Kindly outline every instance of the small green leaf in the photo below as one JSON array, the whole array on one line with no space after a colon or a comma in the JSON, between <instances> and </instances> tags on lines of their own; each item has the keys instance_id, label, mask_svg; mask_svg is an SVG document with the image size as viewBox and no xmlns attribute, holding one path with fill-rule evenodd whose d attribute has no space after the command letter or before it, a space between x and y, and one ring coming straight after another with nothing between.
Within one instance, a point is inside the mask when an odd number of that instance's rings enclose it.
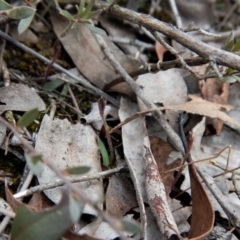
<instances>
[{"instance_id":1,"label":"small green leaf","mask_svg":"<svg viewBox=\"0 0 240 240\"><path fill-rule=\"evenodd\" d=\"M121 221L123 225L125 231L135 234L140 233L141 231L140 227L135 223L129 221L123 220Z\"/></svg>"},{"instance_id":2,"label":"small green leaf","mask_svg":"<svg viewBox=\"0 0 240 240\"><path fill-rule=\"evenodd\" d=\"M74 23L75 22L70 22L68 25L63 31L60 36L61 37L65 37L66 35L71 29Z\"/></svg>"},{"instance_id":3,"label":"small green leaf","mask_svg":"<svg viewBox=\"0 0 240 240\"><path fill-rule=\"evenodd\" d=\"M20 6L22 7L17 7L12 9L7 12L7 13L10 18L18 20L30 17L30 16L35 14L36 9L35 9L31 7L25 6Z\"/></svg>"},{"instance_id":4,"label":"small green leaf","mask_svg":"<svg viewBox=\"0 0 240 240\"><path fill-rule=\"evenodd\" d=\"M27 161L29 167L33 173L34 174L37 176L41 176L43 169L43 164L42 161L41 163L42 155L38 153L29 153L31 154L25 153L25 157Z\"/></svg>"},{"instance_id":5,"label":"small green leaf","mask_svg":"<svg viewBox=\"0 0 240 240\"><path fill-rule=\"evenodd\" d=\"M60 14L66 18L71 21L72 19L73 21L73 16L67 11L66 10L62 10L61 9Z\"/></svg>"},{"instance_id":6,"label":"small green leaf","mask_svg":"<svg viewBox=\"0 0 240 240\"><path fill-rule=\"evenodd\" d=\"M67 96L68 92L68 89L67 84L64 84L63 89L62 87L61 95L63 96Z\"/></svg>"},{"instance_id":7,"label":"small green leaf","mask_svg":"<svg viewBox=\"0 0 240 240\"><path fill-rule=\"evenodd\" d=\"M82 209L81 208L79 205L79 201L77 201L70 193L69 200L69 214L72 221L74 223L78 221L81 214Z\"/></svg>"},{"instance_id":8,"label":"small green leaf","mask_svg":"<svg viewBox=\"0 0 240 240\"><path fill-rule=\"evenodd\" d=\"M240 82L240 77L236 75L232 76L239 82Z\"/></svg>"},{"instance_id":9,"label":"small green leaf","mask_svg":"<svg viewBox=\"0 0 240 240\"><path fill-rule=\"evenodd\" d=\"M87 23L84 23L85 26L91 31L97 34L103 35L107 35L105 31L104 30L99 28Z\"/></svg>"},{"instance_id":10,"label":"small green leaf","mask_svg":"<svg viewBox=\"0 0 240 240\"><path fill-rule=\"evenodd\" d=\"M82 16L81 15L84 9L85 4L85 0L81 0L79 5L78 12L78 14L77 12L78 16Z\"/></svg>"},{"instance_id":11,"label":"small green leaf","mask_svg":"<svg viewBox=\"0 0 240 240\"><path fill-rule=\"evenodd\" d=\"M236 82L236 78L235 80L232 76L226 76L224 77L223 77L221 81L229 83L233 83Z\"/></svg>"},{"instance_id":12,"label":"small green leaf","mask_svg":"<svg viewBox=\"0 0 240 240\"><path fill-rule=\"evenodd\" d=\"M89 13L86 17L88 19L90 19L99 15L102 11L102 9L98 9L100 10L93 11Z\"/></svg>"},{"instance_id":13,"label":"small green leaf","mask_svg":"<svg viewBox=\"0 0 240 240\"><path fill-rule=\"evenodd\" d=\"M46 210L42 212L35 212L31 211L25 206L20 207L17 212L16 216L13 221L11 232L11 240L49 240L60 239L63 235L79 218L84 207L84 203L73 199L71 192L67 191L64 191L60 203L54 207L49 210Z\"/></svg>"},{"instance_id":14,"label":"small green leaf","mask_svg":"<svg viewBox=\"0 0 240 240\"><path fill-rule=\"evenodd\" d=\"M74 167L65 169L64 172L65 172L69 174L77 175L80 174L84 174L88 172L89 172L89 171L91 168L87 166L77 166L79 167Z\"/></svg>"},{"instance_id":15,"label":"small green leaf","mask_svg":"<svg viewBox=\"0 0 240 240\"><path fill-rule=\"evenodd\" d=\"M0 10L8 10L12 8L12 6L3 0L0 0Z\"/></svg>"},{"instance_id":16,"label":"small green leaf","mask_svg":"<svg viewBox=\"0 0 240 240\"><path fill-rule=\"evenodd\" d=\"M231 75L235 70L232 68L227 68L227 72L226 70L227 75Z\"/></svg>"},{"instance_id":17,"label":"small green leaf","mask_svg":"<svg viewBox=\"0 0 240 240\"><path fill-rule=\"evenodd\" d=\"M94 7L95 0L91 0L90 2L80 16L81 18L86 19L86 16L91 12L93 5Z\"/></svg>"},{"instance_id":18,"label":"small green leaf","mask_svg":"<svg viewBox=\"0 0 240 240\"><path fill-rule=\"evenodd\" d=\"M231 51L234 45L234 34L232 30L231 32L224 44L222 48L222 49L227 51Z\"/></svg>"},{"instance_id":19,"label":"small green leaf","mask_svg":"<svg viewBox=\"0 0 240 240\"><path fill-rule=\"evenodd\" d=\"M78 23L76 22L74 22L71 27L73 29L75 29Z\"/></svg>"},{"instance_id":20,"label":"small green leaf","mask_svg":"<svg viewBox=\"0 0 240 240\"><path fill-rule=\"evenodd\" d=\"M75 30L76 36L79 43L81 40L81 34L77 23L74 28Z\"/></svg>"},{"instance_id":21,"label":"small green leaf","mask_svg":"<svg viewBox=\"0 0 240 240\"><path fill-rule=\"evenodd\" d=\"M21 19L18 25L18 33L21 34L29 27L33 19L35 14L31 15L31 16L27 18Z\"/></svg>"},{"instance_id":22,"label":"small green leaf","mask_svg":"<svg viewBox=\"0 0 240 240\"><path fill-rule=\"evenodd\" d=\"M25 127L29 126L34 120L38 117L39 111L37 108L33 108L35 109L32 109L27 112L18 120L17 125L18 126L22 128Z\"/></svg>"},{"instance_id":23,"label":"small green leaf","mask_svg":"<svg viewBox=\"0 0 240 240\"><path fill-rule=\"evenodd\" d=\"M100 138L98 138L98 142L100 150L100 153L102 157L103 161L103 165L107 167L109 166L110 162L109 155L104 144Z\"/></svg>"},{"instance_id":24,"label":"small green leaf","mask_svg":"<svg viewBox=\"0 0 240 240\"><path fill-rule=\"evenodd\" d=\"M57 80L53 80L45 84L44 87L45 90L52 91L59 87L60 86L64 84L64 81L60 79L55 79Z\"/></svg>"}]
</instances>

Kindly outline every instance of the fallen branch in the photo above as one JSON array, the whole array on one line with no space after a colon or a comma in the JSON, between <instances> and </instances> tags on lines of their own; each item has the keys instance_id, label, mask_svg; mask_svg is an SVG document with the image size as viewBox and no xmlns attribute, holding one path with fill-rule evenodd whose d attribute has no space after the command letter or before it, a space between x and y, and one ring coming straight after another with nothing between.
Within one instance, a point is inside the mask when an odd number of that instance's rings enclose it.
<instances>
[{"instance_id":1,"label":"fallen branch","mask_svg":"<svg viewBox=\"0 0 240 240\"><path fill-rule=\"evenodd\" d=\"M73 74L69 71L59 65L53 62L52 67L55 68L55 69L64 73L85 87L91 90L98 95L101 96L110 102L114 105L117 106L119 105L118 101L113 98L98 88L92 85L92 84L82 77L81 78ZM7 34L0 30L0 37L12 43L24 51L34 56L40 60L48 64L52 63L50 62L52 61L48 59L36 52L30 48L21 43L16 41L11 37Z\"/></svg>"},{"instance_id":2,"label":"fallen branch","mask_svg":"<svg viewBox=\"0 0 240 240\"><path fill-rule=\"evenodd\" d=\"M140 86L135 82L114 57L110 50L107 46L106 43L101 36L97 35L96 34L96 39L100 47L107 58L114 68L130 86L135 93L142 101L147 107L148 108L156 108L156 105L148 100L149 99L146 99ZM152 113L154 118L156 119L165 131L174 147L179 151L183 153L184 153L183 145L182 144L181 140L178 135L172 128L165 118L165 117L161 111L157 110Z\"/></svg>"},{"instance_id":3,"label":"fallen branch","mask_svg":"<svg viewBox=\"0 0 240 240\"><path fill-rule=\"evenodd\" d=\"M156 31L161 33L169 38L174 40L203 58L209 60L214 60L218 64L233 68L240 71L240 57L237 55L211 46L187 34L181 30L171 24L166 23L158 20L154 18L149 15L138 13L121 7L117 5L113 5L107 12L108 14L113 16L116 18L123 19L136 24L143 27L152 32ZM97 1L94 6L95 8L104 10L109 8L109 4L100 1Z\"/></svg>"}]
</instances>

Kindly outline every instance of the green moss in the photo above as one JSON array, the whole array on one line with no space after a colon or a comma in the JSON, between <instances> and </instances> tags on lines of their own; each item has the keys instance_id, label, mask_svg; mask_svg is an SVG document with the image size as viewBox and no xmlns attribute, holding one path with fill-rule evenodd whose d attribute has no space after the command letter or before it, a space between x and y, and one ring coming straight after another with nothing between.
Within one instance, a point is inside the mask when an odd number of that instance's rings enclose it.
<instances>
[{"instance_id":1,"label":"green moss","mask_svg":"<svg viewBox=\"0 0 240 240\"><path fill-rule=\"evenodd\" d=\"M9 67L12 68L19 70L24 73L30 76L35 77L44 76L47 68L46 64L36 58L32 55L28 53L22 51L21 49L17 48L13 45L10 46L12 47L7 47L7 49L5 52L3 57ZM40 54L50 59L54 56L54 51L52 47L52 44L47 42L40 39L36 44L29 44L28 42L24 42L25 46L26 45ZM64 59L67 59L66 54L63 50L62 50L59 55L57 60L55 61L65 68L70 68L70 64ZM49 74L50 75L55 74L55 70L52 68Z\"/></svg>"}]
</instances>

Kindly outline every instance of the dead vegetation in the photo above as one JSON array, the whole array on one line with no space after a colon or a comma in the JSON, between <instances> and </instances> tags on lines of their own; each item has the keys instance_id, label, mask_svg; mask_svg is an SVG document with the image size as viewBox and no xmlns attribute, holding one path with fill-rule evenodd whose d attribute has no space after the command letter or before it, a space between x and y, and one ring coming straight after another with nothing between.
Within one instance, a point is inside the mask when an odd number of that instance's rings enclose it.
<instances>
[{"instance_id":1,"label":"dead vegetation","mask_svg":"<svg viewBox=\"0 0 240 240\"><path fill-rule=\"evenodd\" d=\"M239 32L239 1L133 1L56 0L52 1L36 0L21 2L0 0L1 19L0 24L1 49L0 54L1 76L0 101L0 178L1 182L0 215L0 239L25 240L50 240L67 239L71 240L118 239L240 239L239 145L240 137L239 92L240 49Z\"/></svg>"}]
</instances>

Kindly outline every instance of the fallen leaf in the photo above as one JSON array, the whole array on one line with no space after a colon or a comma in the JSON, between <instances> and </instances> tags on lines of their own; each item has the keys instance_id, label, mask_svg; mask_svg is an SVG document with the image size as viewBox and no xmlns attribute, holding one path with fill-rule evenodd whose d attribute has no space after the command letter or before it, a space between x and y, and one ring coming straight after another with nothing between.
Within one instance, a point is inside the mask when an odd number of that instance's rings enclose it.
<instances>
[{"instance_id":1,"label":"fallen leaf","mask_svg":"<svg viewBox=\"0 0 240 240\"><path fill-rule=\"evenodd\" d=\"M22 42L26 42L36 44L39 40L35 33L30 29L29 28L24 31L24 34L19 34L17 28L15 27L11 27L9 31L11 36L17 41Z\"/></svg>"},{"instance_id":2,"label":"fallen leaf","mask_svg":"<svg viewBox=\"0 0 240 240\"><path fill-rule=\"evenodd\" d=\"M106 212L109 214L118 218L122 218L129 210L137 206L137 202L134 188L130 180L126 177L117 176L113 175L109 180L108 189L107 187L106 196Z\"/></svg>"},{"instance_id":3,"label":"fallen leaf","mask_svg":"<svg viewBox=\"0 0 240 240\"><path fill-rule=\"evenodd\" d=\"M70 230L68 230L67 233L64 234L64 239L67 238L65 239L72 240L103 240L103 239L92 237L86 234L80 235L79 235L76 233Z\"/></svg>"},{"instance_id":4,"label":"fallen leaf","mask_svg":"<svg viewBox=\"0 0 240 240\"><path fill-rule=\"evenodd\" d=\"M99 224L98 228L94 234L94 236L95 236L102 239L118 239L120 238L119 233L118 233L112 228L111 224L108 223L104 221L101 221L100 226ZM139 226L139 223L133 218L133 214L129 214L120 219L118 219L114 218L117 224L119 224L122 228L123 229L122 234L126 236L126 239L130 237L133 235L135 234L128 231L126 230L128 229L124 229L124 225L123 222L129 222L134 224L135 225Z\"/></svg>"},{"instance_id":5,"label":"fallen leaf","mask_svg":"<svg viewBox=\"0 0 240 240\"><path fill-rule=\"evenodd\" d=\"M112 36L115 38L123 38L134 41L136 38L136 33L134 27L130 26L123 22L118 21L115 19L102 14L102 15L99 16L99 21L102 27L107 31L108 35ZM140 47L138 47L133 44L129 44L117 43L117 45L127 54L129 55L136 56L138 53L139 55Z\"/></svg>"},{"instance_id":6,"label":"fallen leaf","mask_svg":"<svg viewBox=\"0 0 240 240\"><path fill-rule=\"evenodd\" d=\"M61 38L60 36L63 31L68 24L68 20L58 15L51 13L51 21L53 25L54 31L58 37L67 52L80 72L91 82L100 88L103 89L105 85L109 83L115 79L119 76L106 58L99 46L92 32L82 24L79 23L77 24L81 35L81 41L78 41L76 35L75 31L69 31L65 37ZM112 42L106 40L109 47L116 58L127 72L131 72L136 69L140 67L140 62L132 57L127 56L120 51Z\"/></svg>"},{"instance_id":7,"label":"fallen leaf","mask_svg":"<svg viewBox=\"0 0 240 240\"><path fill-rule=\"evenodd\" d=\"M35 193L34 193L32 197L31 198L31 199L28 204L28 206L36 210L37 211L41 211L48 208L53 206L53 203L43 194L45 193L39 192Z\"/></svg>"},{"instance_id":8,"label":"fallen leaf","mask_svg":"<svg viewBox=\"0 0 240 240\"><path fill-rule=\"evenodd\" d=\"M206 82L204 80L200 81L200 83L201 93L204 99L211 102L225 105L228 101L229 89L229 84L227 83L220 82L219 80L213 79L207 79ZM210 125L212 125L215 130L217 135L220 135L222 129L223 123L224 122L219 119L213 118L207 118L207 126Z\"/></svg>"},{"instance_id":9,"label":"fallen leaf","mask_svg":"<svg viewBox=\"0 0 240 240\"><path fill-rule=\"evenodd\" d=\"M170 207L173 214L175 220L180 232L182 233L187 232L189 232L190 228L189 222L188 222L190 215L191 217L192 211L192 207L190 206L182 206L181 202L179 200L173 199L170 198L169 201Z\"/></svg>"},{"instance_id":10,"label":"fallen leaf","mask_svg":"<svg viewBox=\"0 0 240 240\"><path fill-rule=\"evenodd\" d=\"M128 166L133 174L135 179L134 181L134 187L140 191L140 194L145 201L147 201L145 187L145 183L144 165L141 146L142 146L144 136L146 135L145 125L144 123L145 119L142 117L140 117L122 127L122 134L124 154L127 162ZM131 116L139 110L138 105L126 97L121 99L119 113L120 120L123 121L127 118Z\"/></svg>"},{"instance_id":11,"label":"fallen leaf","mask_svg":"<svg viewBox=\"0 0 240 240\"><path fill-rule=\"evenodd\" d=\"M35 91L32 90L28 87L24 85L20 84L11 84L10 86L6 87L0 88L0 114L7 110L16 111L28 111L34 108L38 108L39 111L44 111L45 109L45 104Z\"/></svg>"},{"instance_id":12,"label":"fallen leaf","mask_svg":"<svg viewBox=\"0 0 240 240\"><path fill-rule=\"evenodd\" d=\"M155 45L155 50L157 54L158 58L158 60L162 62L163 60L164 53L168 50L167 49L157 41Z\"/></svg>"},{"instance_id":13,"label":"fallen leaf","mask_svg":"<svg viewBox=\"0 0 240 240\"><path fill-rule=\"evenodd\" d=\"M91 174L101 171L101 165L99 151L97 143L96 135L91 126L78 123L74 125L70 123L67 119L61 120L59 119L51 120L49 116L45 115L42 121L35 147L37 151L43 153L43 157L50 160L60 171L70 167L83 166L88 166L91 168L89 172ZM75 183L73 184L83 191L94 201L101 201L103 198L103 188L102 181L98 179L89 181ZM44 184L56 181L58 179L54 173L46 166L44 164L44 169L42 175L38 179L40 184ZM43 191L54 203L59 203L61 196L61 191L62 187L59 187ZM94 214L96 213L94 209L87 205L85 206L84 213ZM66 176L70 179L77 179L79 176L73 175L71 176Z\"/></svg>"},{"instance_id":14,"label":"fallen leaf","mask_svg":"<svg viewBox=\"0 0 240 240\"><path fill-rule=\"evenodd\" d=\"M189 96L192 100L192 101L181 104L161 107L158 109L163 110L167 109L175 111L185 111L189 113L197 114L213 118L218 118L223 121L232 123L238 126L240 126L240 122L230 117L225 113L223 112L231 110L233 106L215 103L206 101L195 95L189 95Z\"/></svg>"},{"instance_id":15,"label":"fallen leaf","mask_svg":"<svg viewBox=\"0 0 240 240\"><path fill-rule=\"evenodd\" d=\"M5 186L5 192L7 201L10 206L14 212L18 212L17 211L21 206L25 205L25 204L18 200L14 198L12 193L6 183Z\"/></svg>"},{"instance_id":16,"label":"fallen leaf","mask_svg":"<svg viewBox=\"0 0 240 240\"><path fill-rule=\"evenodd\" d=\"M150 73L144 74L139 76L136 82L139 85L143 88L142 90L145 97L150 101L154 103L158 106L166 106L184 103L187 101L187 88L184 80L176 69L170 69L166 71L160 71L156 74ZM177 124L178 113L166 110L165 112L165 116L169 121L170 124L176 132L178 128ZM139 108L144 111L146 108L145 104L138 98Z\"/></svg>"},{"instance_id":17,"label":"fallen leaf","mask_svg":"<svg viewBox=\"0 0 240 240\"><path fill-rule=\"evenodd\" d=\"M204 237L212 230L215 216L213 206L206 191L203 186L199 177L197 171L195 164L189 164L188 167L189 172L191 189L192 207L192 212L191 225L188 237L191 239L201 239ZM188 145L191 147L191 151L187 157L187 163L193 163L192 157L192 153L194 154L197 148L199 147L200 143L198 139L194 139L196 135L196 133L201 134L203 133L204 121L202 121L194 127L192 131L189 135L188 141Z\"/></svg>"},{"instance_id":18,"label":"fallen leaf","mask_svg":"<svg viewBox=\"0 0 240 240\"><path fill-rule=\"evenodd\" d=\"M165 142L161 139L157 137L151 137L150 139L151 149L154 157L158 166L159 171L166 190L166 195L168 196L172 189L172 185L175 179L174 174L174 172L172 172L164 173L164 172L180 166L182 162L182 159L177 159L168 165L167 161L170 153L174 150L169 144Z\"/></svg>"},{"instance_id":19,"label":"fallen leaf","mask_svg":"<svg viewBox=\"0 0 240 240\"><path fill-rule=\"evenodd\" d=\"M212 204L197 174L194 164L189 164L191 165L188 165L191 184L191 188L192 208L192 212L191 225L188 237L190 239L200 239L204 237L212 230L214 222L215 216Z\"/></svg>"},{"instance_id":20,"label":"fallen leaf","mask_svg":"<svg viewBox=\"0 0 240 240\"><path fill-rule=\"evenodd\" d=\"M143 159L142 150L143 139L147 133L145 125L145 117L140 117L122 127L122 137L124 153L125 159L129 168L131 176L133 182L137 197L138 202L142 228L143 237L147 237L147 235L152 234L151 230L155 230L158 228L156 222L152 221L149 224L148 220L153 218L151 212L149 212L149 218L146 218L146 211L143 203L148 201L146 195L145 182L144 163ZM139 110L138 105L130 99L126 97L123 97L120 102L119 117L122 122L127 118L131 116ZM147 228L151 224L150 230Z\"/></svg>"},{"instance_id":21,"label":"fallen leaf","mask_svg":"<svg viewBox=\"0 0 240 240\"><path fill-rule=\"evenodd\" d=\"M230 85L232 86L229 87L229 91L228 104L232 105L234 107L233 109L229 111L228 115L233 118L239 121L240 121L240 104L239 100L240 96L240 83L238 82L235 83ZM235 125L231 124L228 124L231 128L237 130L239 134L240 131L240 128Z\"/></svg>"},{"instance_id":22,"label":"fallen leaf","mask_svg":"<svg viewBox=\"0 0 240 240\"><path fill-rule=\"evenodd\" d=\"M19 200L14 197L11 191L7 185L6 183L5 185L5 192L7 201L11 208L14 212L17 212L20 207L25 206L29 209L33 211L38 211L39 208L35 208L35 206L30 204L31 205L28 205Z\"/></svg>"},{"instance_id":23,"label":"fallen leaf","mask_svg":"<svg viewBox=\"0 0 240 240\"><path fill-rule=\"evenodd\" d=\"M229 194L230 191L236 191L233 189L231 190L229 186L231 186L232 182L232 172L224 173L226 168L229 151L230 150L225 148L213 147L209 144L206 146L202 145L202 136L205 130L205 116L201 121L194 127L192 131L194 136L194 141L193 146L191 151L192 157L194 161L205 159L205 161L195 164L201 169L203 169L206 174L214 178L214 182L220 190L222 194L227 200L229 204L234 210L237 215L240 215L240 205L239 201L234 200L237 198L235 193ZM214 208L214 211L219 213L222 218L228 219L227 215L219 203L208 188L206 188L209 197ZM234 169L239 167L239 150L231 150L230 160L228 164L228 169ZM181 190L189 189L190 185L189 174L186 167L182 173L184 176L184 180L181 186ZM240 169L236 169L234 172L239 175ZM213 177L220 174L221 174L225 174L218 177Z\"/></svg>"}]
</instances>

